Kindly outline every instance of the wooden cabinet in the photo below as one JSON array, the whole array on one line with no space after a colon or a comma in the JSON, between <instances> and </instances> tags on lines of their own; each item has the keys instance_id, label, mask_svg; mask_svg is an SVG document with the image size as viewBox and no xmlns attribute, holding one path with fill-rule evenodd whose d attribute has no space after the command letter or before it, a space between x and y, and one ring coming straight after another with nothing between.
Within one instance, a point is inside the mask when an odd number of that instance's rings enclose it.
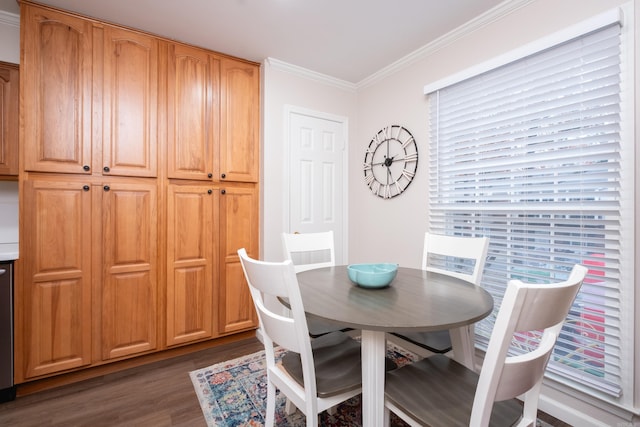
<instances>
[{"instance_id":1,"label":"wooden cabinet","mask_svg":"<svg viewBox=\"0 0 640 427\"><path fill-rule=\"evenodd\" d=\"M241 264L236 251L241 248L245 248L250 256L258 258L258 228L259 202L257 189L251 186L228 185L221 190L221 222L220 235L221 261L219 302L219 321L221 333L228 333L257 326L257 319L249 289L246 283Z\"/></svg>"},{"instance_id":2,"label":"wooden cabinet","mask_svg":"<svg viewBox=\"0 0 640 427\"><path fill-rule=\"evenodd\" d=\"M21 221L21 263L16 282L17 383L103 364L256 328L257 320L236 252L241 246L258 257L259 65L25 1L21 3L21 113L20 139L24 152L19 172Z\"/></svg>"},{"instance_id":3,"label":"wooden cabinet","mask_svg":"<svg viewBox=\"0 0 640 427\"><path fill-rule=\"evenodd\" d=\"M216 326L214 293L216 289L214 278L217 273L217 244L214 244L219 224L219 190L205 185L178 185L170 184L168 188L167 205L167 256L166 341L168 346L210 338L217 335Z\"/></svg>"},{"instance_id":4,"label":"wooden cabinet","mask_svg":"<svg viewBox=\"0 0 640 427\"><path fill-rule=\"evenodd\" d=\"M204 180L216 180L232 182L259 182L259 66L242 61L213 55L199 49L180 45L170 45L169 49L168 76L168 178Z\"/></svg>"},{"instance_id":5,"label":"wooden cabinet","mask_svg":"<svg viewBox=\"0 0 640 427\"><path fill-rule=\"evenodd\" d=\"M69 182L65 180L31 180L25 183L22 196L28 209L23 209L24 225L21 235L21 260L24 264L24 278L22 286L18 286L16 313L22 322L16 325L17 348L26 350L16 358L17 376L34 377L91 364L92 287L91 256L91 192L89 186L80 182Z\"/></svg>"},{"instance_id":6,"label":"wooden cabinet","mask_svg":"<svg viewBox=\"0 0 640 427\"><path fill-rule=\"evenodd\" d=\"M18 175L18 148L19 118L19 70L18 65L0 62L0 175Z\"/></svg>"},{"instance_id":7,"label":"wooden cabinet","mask_svg":"<svg viewBox=\"0 0 640 427\"><path fill-rule=\"evenodd\" d=\"M210 337L255 328L258 322L249 290L244 277L237 250L244 247L254 257L258 256L258 194L256 186L235 184L222 187L219 191L203 185L170 185L168 193L168 229L167 246L168 250L167 295L167 344L171 345L200 340Z\"/></svg>"},{"instance_id":8,"label":"wooden cabinet","mask_svg":"<svg viewBox=\"0 0 640 427\"><path fill-rule=\"evenodd\" d=\"M96 103L94 110L102 115L102 132L93 145L102 146L102 158L94 154L94 170L101 169L102 174L114 176L128 176L153 177L157 176L157 126L159 85L158 80L158 67L159 43L156 38L132 31L106 26L102 29L97 27L94 33L95 46L94 53L102 53L102 58L94 59L96 74L102 72L102 82L101 91L95 95ZM101 37L103 41L101 46L99 42Z\"/></svg>"},{"instance_id":9,"label":"wooden cabinet","mask_svg":"<svg viewBox=\"0 0 640 427\"><path fill-rule=\"evenodd\" d=\"M158 262L157 188L154 182L131 183L107 182L93 187L94 213L94 274L97 287L95 296L100 305L94 318L102 326L93 341L101 346L101 359L105 360L147 352L157 348Z\"/></svg>"},{"instance_id":10,"label":"wooden cabinet","mask_svg":"<svg viewBox=\"0 0 640 427\"><path fill-rule=\"evenodd\" d=\"M23 144L25 149L25 170L30 171L152 177L157 175L158 44L158 39L132 31L110 26L94 25L89 21L64 14L26 5L22 8L24 31L22 66L25 71L24 114Z\"/></svg>"},{"instance_id":11,"label":"wooden cabinet","mask_svg":"<svg viewBox=\"0 0 640 427\"><path fill-rule=\"evenodd\" d=\"M204 198L206 186L169 185L168 208L167 345L183 343L219 334L226 334L257 327L257 319L236 250L245 246L249 253L259 257L258 244L259 205L256 186L237 186L230 182L258 182L259 171L259 68L248 62L215 55L199 49L172 43L168 50L168 122L167 177L188 180L224 181L220 191L213 189L214 197ZM200 240L210 238L215 259L221 260L212 267L215 279L201 282L211 268L203 251L208 247ZM213 199L213 223L210 233L204 219L212 217L202 209ZM209 292L213 292L214 312L208 310ZM191 227L201 228L201 234L189 237ZM178 200L186 206L177 211ZM220 226L216 223L220 209ZM212 332L209 327L218 328Z\"/></svg>"},{"instance_id":12,"label":"wooden cabinet","mask_svg":"<svg viewBox=\"0 0 640 427\"><path fill-rule=\"evenodd\" d=\"M228 58L222 58L220 69L220 114L221 118L220 133L220 178L225 181L250 182L258 182L259 176L259 125L260 121L259 112L259 68L248 63Z\"/></svg>"},{"instance_id":13,"label":"wooden cabinet","mask_svg":"<svg viewBox=\"0 0 640 427\"><path fill-rule=\"evenodd\" d=\"M21 138L26 170L67 173L91 173L92 101L92 27L91 22L54 11L24 5L21 10L21 64L23 84L21 109L24 121Z\"/></svg>"},{"instance_id":14,"label":"wooden cabinet","mask_svg":"<svg viewBox=\"0 0 640 427\"><path fill-rule=\"evenodd\" d=\"M214 164L214 149L218 140L218 124L219 60L204 50L178 44L170 44L168 50L168 69L167 113L168 141L167 155L168 163L167 172L169 178L204 180L212 180L217 174Z\"/></svg>"},{"instance_id":15,"label":"wooden cabinet","mask_svg":"<svg viewBox=\"0 0 640 427\"><path fill-rule=\"evenodd\" d=\"M26 181L24 187L26 231L23 237L24 278L17 310L23 311L23 329L18 333L24 340L26 363L24 371L27 378L79 367L92 363L150 351L157 348L157 200L155 183L100 183L88 184L81 181L48 176Z\"/></svg>"}]
</instances>

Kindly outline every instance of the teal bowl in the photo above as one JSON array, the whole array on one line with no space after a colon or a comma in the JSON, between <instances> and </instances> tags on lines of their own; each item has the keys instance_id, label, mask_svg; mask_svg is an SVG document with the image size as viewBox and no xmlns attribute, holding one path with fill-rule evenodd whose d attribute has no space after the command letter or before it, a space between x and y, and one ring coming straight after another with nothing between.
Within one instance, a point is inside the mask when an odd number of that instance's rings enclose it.
<instances>
[{"instance_id":1,"label":"teal bowl","mask_svg":"<svg viewBox=\"0 0 640 427\"><path fill-rule=\"evenodd\" d=\"M349 279L354 283L364 288L383 288L389 286L397 274L398 265L390 263L370 263L368 264L352 264L347 267Z\"/></svg>"}]
</instances>

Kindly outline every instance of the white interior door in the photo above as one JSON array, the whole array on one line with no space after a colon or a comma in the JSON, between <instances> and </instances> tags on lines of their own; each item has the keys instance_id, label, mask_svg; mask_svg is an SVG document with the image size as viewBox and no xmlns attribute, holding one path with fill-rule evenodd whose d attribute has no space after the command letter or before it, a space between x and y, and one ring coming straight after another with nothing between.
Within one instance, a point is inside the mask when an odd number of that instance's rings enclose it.
<instances>
[{"instance_id":1,"label":"white interior door","mask_svg":"<svg viewBox=\"0 0 640 427\"><path fill-rule=\"evenodd\" d=\"M292 108L288 110L290 163L289 172L289 232L307 233L334 230L336 263L345 265L347 252L346 219L347 174L344 168L347 164L346 138L346 119L313 112Z\"/></svg>"}]
</instances>

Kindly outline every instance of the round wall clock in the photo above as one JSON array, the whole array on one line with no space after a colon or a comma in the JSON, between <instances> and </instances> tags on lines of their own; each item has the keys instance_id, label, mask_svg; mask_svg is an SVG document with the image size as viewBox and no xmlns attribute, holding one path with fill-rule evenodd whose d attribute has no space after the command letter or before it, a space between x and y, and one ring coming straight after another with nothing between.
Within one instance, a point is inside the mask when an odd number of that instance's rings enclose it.
<instances>
[{"instance_id":1,"label":"round wall clock","mask_svg":"<svg viewBox=\"0 0 640 427\"><path fill-rule=\"evenodd\" d=\"M410 132L404 127L397 125L391 125L380 130L372 139L365 153L364 168L365 181L372 193L381 198L388 199L399 195L405 191L414 178L417 169L418 159L418 153L416 141Z\"/></svg>"}]
</instances>

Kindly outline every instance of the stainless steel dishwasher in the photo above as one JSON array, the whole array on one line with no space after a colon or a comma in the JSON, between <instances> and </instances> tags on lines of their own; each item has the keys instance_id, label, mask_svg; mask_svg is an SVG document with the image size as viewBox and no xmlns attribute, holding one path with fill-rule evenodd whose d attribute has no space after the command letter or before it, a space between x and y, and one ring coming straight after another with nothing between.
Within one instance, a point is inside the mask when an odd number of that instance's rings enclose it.
<instances>
[{"instance_id":1,"label":"stainless steel dishwasher","mask_svg":"<svg viewBox=\"0 0 640 427\"><path fill-rule=\"evenodd\" d=\"M13 382L14 365L13 360L13 345L14 341L13 330L14 315L13 302L13 262L0 262L0 402L6 402L15 399L16 393L16 388Z\"/></svg>"}]
</instances>

